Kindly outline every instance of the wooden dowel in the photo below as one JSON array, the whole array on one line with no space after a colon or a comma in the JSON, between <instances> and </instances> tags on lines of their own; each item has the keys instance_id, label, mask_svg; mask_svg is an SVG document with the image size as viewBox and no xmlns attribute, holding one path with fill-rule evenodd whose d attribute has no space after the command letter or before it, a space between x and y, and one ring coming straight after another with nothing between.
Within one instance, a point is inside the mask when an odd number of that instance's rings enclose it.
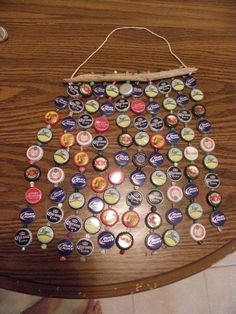
<instances>
[{"instance_id":1,"label":"wooden dowel","mask_svg":"<svg viewBox=\"0 0 236 314\"><path fill-rule=\"evenodd\" d=\"M142 82L151 81L168 78L186 75L197 71L197 68L193 67L184 67L186 68L181 68L170 70L158 72L154 72L132 73L122 73L100 74L84 74L71 78L67 78L63 80L63 81L67 83L74 82L103 82L126 81L137 81Z\"/></svg>"}]
</instances>

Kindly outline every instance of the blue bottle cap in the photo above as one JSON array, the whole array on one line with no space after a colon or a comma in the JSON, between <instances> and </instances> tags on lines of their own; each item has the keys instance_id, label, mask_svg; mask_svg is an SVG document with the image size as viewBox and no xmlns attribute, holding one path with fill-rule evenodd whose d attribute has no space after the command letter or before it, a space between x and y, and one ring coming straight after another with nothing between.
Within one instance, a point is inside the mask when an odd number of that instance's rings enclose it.
<instances>
[{"instance_id":1,"label":"blue bottle cap","mask_svg":"<svg viewBox=\"0 0 236 314\"><path fill-rule=\"evenodd\" d=\"M68 106L70 111L73 113L77 114L81 113L84 109L84 105L82 101L78 99L74 99L70 101Z\"/></svg>"},{"instance_id":2,"label":"blue bottle cap","mask_svg":"<svg viewBox=\"0 0 236 314\"><path fill-rule=\"evenodd\" d=\"M17 245L23 248L27 247L32 241L32 234L30 230L26 228L19 228L16 233L14 238L16 245Z\"/></svg>"},{"instance_id":3,"label":"blue bottle cap","mask_svg":"<svg viewBox=\"0 0 236 314\"><path fill-rule=\"evenodd\" d=\"M90 128L93 124L93 118L88 114L84 114L80 116L78 120L78 123L81 128L84 129Z\"/></svg>"},{"instance_id":4,"label":"blue bottle cap","mask_svg":"<svg viewBox=\"0 0 236 314\"><path fill-rule=\"evenodd\" d=\"M147 200L150 205L155 206L162 203L164 198L164 197L161 191L157 189L150 191L147 195Z\"/></svg>"},{"instance_id":5,"label":"blue bottle cap","mask_svg":"<svg viewBox=\"0 0 236 314\"><path fill-rule=\"evenodd\" d=\"M214 173L208 173L205 177L205 183L207 187L211 189L215 189L219 187L220 183L220 180L218 175Z\"/></svg>"},{"instance_id":6,"label":"blue bottle cap","mask_svg":"<svg viewBox=\"0 0 236 314\"><path fill-rule=\"evenodd\" d=\"M132 156L132 160L133 164L137 167L143 167L147 164L148 160L147 155L143 152L138 152L136 153Z\"/></svg>"},{"instance_id":7,"label":"blue bottle cap","mask_svg":"<svg viewBox=\"0 0 236 314\"><path fill-rule=\"evenodd\" d=\"M70 215L72 216L67 217L64 224L65 229L70 232L75 233L80 231L82 227L82 222L81 218L75 215Z\"/></svg>"},{"instance_id":8,"label":"blue bottle cap","mask_svg":"<svg viewBox=\"0 0 236 314\"><path fill-rule=\"evenodd\" d=\"M61 124L62 128L66 131L73 131L76 127L76 120L72 117L68 116L69 117L65 117L63 120L62 118Z\"/></svg>"},{"instance_id":9,"label":"blue bottle cap","mask_svg":"<svg viewBox=\"0 0 236 314\"><path fill-rule=\"evenodd\" d=\"M187 183L183 188L184 195L189 199L193 199L198 196L199 192L199 190L197 186L193 183Z\"/></svg>"},{"instance_id":10,"label":"blue bottle cap","mask_svg":"<svg viewBox=\"0 0 236 314\"><path fill-rule=\"evenodd\" d=\"M115 243L115 237L113 233L108 231L105 231L101 232L98 236L98 237L97 241L99 246L103 249L110 249Z\"/></svg>"},{"instance_id":11,"label":"blue bottle cap","mask_svg":"<svg viewBox=\"0 0 236 314\"><path fill-rule=\"evenodd\" d=\"M49 208L48 208L46 213L46 217L49 223L56 224L61 222L64 216L63 210L61 208L55 207L51 207Z\"/></svg>"},{"instance_id":12,"label":"blue bottle cap","mask_svg":"<svg viewBox=\"0 0 236 314\"><path fill-rule=\"evenodd\" d=\"M94 246L91 240L84 238L83 238L79 240L76 244L77 253L81 256L89 256L93 253L94 249Z\"/></svg>"},{"instance_id":13,"label":"blue bottle cap","mask_svg":"<svg viewBox=\"0 0 236 314\"><path fill-rule=\"evenodd\" d=\"M61 256L68 256L73 252L74 248L73 242L71 240L67 239L63 239L61 240L60 240L57 247L58 251Z\"/></svg>"},{"instance_id":14,"label":"blue bottle cap","mask_svg":"<svg viewBox=\"0 0 236 314\"><path fill-rule=\"evenodd\" d=\"M29 207L25 207L27 208L23 208L20 212L20 213L19 217L21 222L26 225L31 223L35 220L36 216L34 211L33 208Z\"/></svg>"},{"instance_id":15,"label":"blue bottle cap","mask_svg":"<svg viewBox=\"0 0 236 314\"><path fill-rule=\"evenodd\" d=\"M68 105L68 97L64 96L57 96L55 100L55 105L56 109L61 110L61 109L65 109Z\"/></svg>"},{"instance_id":16,"label":"blue bottle cap","mask_svg":"<svg viewBox=\"0 0 236 314\"><path fill-rule=\"evenodd\" d=\"M141 97L143 95L143 91L142 86L137 83L133 83L132 86L133 84L132 96L135 98Z\"/></svg>"},{"instance_id":17,"label":"blue bottle cap","mask_svg":"<svg viewBox=\"0 0 236 314\"><path fill-rule=\"evenodd\" d=\"M136 170L131 173L130 178L131 183L135 186L141 186L145 183L146 179L146 173L145 175L144 171L140 170Z\"/></svg>"},{"instance_id":18,"label":"blue bottle cap","mask_svg":"<svg viewBox=\"0 0 236 314\"><path fill-rule=\"evenodd\" d=\"M115 112L115 108L111 102L105 101L107 102L102 103L100 106L101 114L106 116L110 116L114 114Z\"/></svg>"},{"instance_id":19,"label":"blue bottle cap","mask_svg":"<svg viewBox=\"0 0 236 314\"><path fill-rule=\"evenodd\" d=\"M171 130L166 134L166 138L165 136L167 142L171 145L175 145L180 141L180 137L178 132L173 130Z\"/></svg>"},{"instance_id":20,"label":"blue bottle cap","mask_svg":"<svg viewBox=\"0 0 236 314\"><path fill-rule=\"evenodd\" d=\"M185 83L186 87L191 88L192 88L196 87L197 83L196 79L192 76L190 75L185 78Z\"/></svg>"},{"instance_id":21,"label":"blue bottle cap","mask_svg":"<svg viewBox=\"0 0 236 314\"><path fill-rule=\"evenodd\" d=\"M50 200L54 202L55 203L60 203L64 202L66 198L66 194L64 190L62 188L58 187L55 187L50 191L49 196Z\"/></svg>"},{"instance_id":22,"label":"blue bottle cap","mask_svg":"<svg viewBox=\"0 0 236 314\"><path fill-rule=\"evenodd\" d=\"M183 215L180 209L176 208L172 208L168 210L166 214L166 218L168 222L169 223L174 226L180 223L183 219Z\"/></svg>"},{"instance_id":23,"label":"blue bottle cap","mask_svg":"<svg viewBox=\"0 0 236 314\"><path fill-rule=\"evenodd\" d=\"M177 116L179 120L180 121L184 123L187 123L191 121L192 119L192 115L190 111L186 109L180 109L177 114Z\"/></svg>"},{"instance_id":24,"label":"blue bottle cap","mask_svg":"<svg viewBox=\"0 0 236 314\"><path fill-rule=\"evenodd\" d=\"M101 135L97 135L93 138L92 143L92 145L95 150L97 151L101 151L107 148L108 144L108 140L105 136Z\"/></svg>"},{"instance_id":25,"label":"blue bottle cap","mask_svg":"<svg viewBox=\"0 0 236 314\"><path fill-rule=\"evenodd\" d=\"M149 125L149 127L152 131L157 132L161 131L164 127L164 122L161 118L157 117L155 117L151 119Z\"/></svg>"},{"instance_id":26,"label":"blue bottle cap","mask_svg":"<svg viewBox=\"0 0 236 314\"><path fill-rule=\"evenodd\" d=\"M129 101L125 98L122 98L118 99L115 103L115 109L119 112L125 112L129 110L130 106L130 105Z\"/></svg>"},{"instance_id":27,"label":"blue bottle cap","mask_svg":"<svg viewBox=\"0 0 236 314\"><path fill-rule=\"evenodd\" d=\"M174 182L181 180L182 176L183 176L182 171L179 167L173 166L169 167L167 170L167 174L168 178L172 181L176 181Z\"/></svg>"},{"instance_id":28,"label":"blue bottle cap","mask_svg":"<svg viewBox=\"0 0 236 314\"><path fill-rule=\"evenodd\" d=\"M99 197L95 196L95 197L90 198L87 205L88 209L91 213L96 214L100 213L104 209L105 205L104 201Z\"/></svg>"},{"instance_id":29,"label":"blue bottle cap","mask_svg":"<svg viewBox=\"0 0 236 314\"><path fill-rule=\"evenodd\" d=\"M223 212L216 210L218 211L213 211L210 216L210 222L211 222L213 226L217 227L221 227L225 224L226 220L225 216Z\"/></svg>"},{"instance_id":30,"label":"blue bottle cap","mask_svg":"<svg viewBox=\"0 0 236 314\"><path fill-rule=\"evenodd\" d=\"M157 115L155 114L159 113L161 107L157 102L153 101L150 100L147 105L146 107L146 111L152 115Z\"/></svg>"},{"instance_id":31,"label":"blue bottle cap","mask_svg":"<svg viewBox=\"0 0 236 314\"><path fill-rule=\"evenodd\" d=\"M71 177L71 182L72 186L76 189L81 189L85 187L87 183L87 181L85 175L79 172L75 174Z\"/></svg>"},{"instance_id":32,"label":"blue bottle cap","mask_svg":"<svg viewBox=\"0 0 236 314\"><path fill-rule=\"evenodd\" d=\"M201 119L198 123L197 127L200 132L203 133L208 133L211 129L212 127L211 122L205 119Z\"/></svg>"},{"instance_id":33,"label":"blue bottle cap","mask_svg":"<svg viewBox=\"0 0 236 314\"><path fill-rule=\"evenodd\" d=\"M149 161L150 165L154 167L154 168L158 167L162 165L164 161L164 157L160 152L154 151L149 155Z\"/></svg>"},{"instance_id":34,"label":"blue bottle cap","mask_svg":"<svg viewBox=\"0 0 236 314\"><path fill-rule=\"evenodd\" d=\"M143 198L142 194L138 191L134 191L136 190L129 192L126 197L126 201L127 205L128 206L132 208L134 208L140 206L142 204Z\"/></svg>"},{"instance_id":35,"label":"blue bottle cap","mask_svg":"<svg viewBox=\"0 0 236 314\"><path fill-rule=\"evenodd\" d=\"M159 234L152 232L153 233L149 233L145 238L145 244L147 248L153 251L155 251L161 248L161 247L163 243L162 238Z\"/></svg>"},{"instance_id":36,"label":"blue bottle cap","mask_svg":"<svg viewBox=\"0 0 236 314\"><path fill-rule=\"evenodd\" d=\"M69 83L67 90L68 95L72 97L76 97L79 96L79 86L77 84Z\"/></svg>"},{"instance_id":37,"label":"blue bottle cap","mask_svg":"<svg viewBox=\"0 0 236 314\"><path fill-rule=\"evenodd\" d=\"M93 87L93 94L98 98L102 98L106 96L106 84L98 83L99 84L95 84Z\"/></svg>"},{"instance_id":38,"label":"blue bottle cap","mask_svg":"<svg viewBox=\"0 0 236 314\"><path fill-rule=\"evenodd\" d=\"M179 94L176 99L177 104L182 107L183 107L187 106L189 102L189 98L188 96L183 94Z\"/></svg>"},{"instance_id":39,"label":"blue bottle cap","mask_svg":"<svg viewBox=\"0 0 236 314\"><path fill-rule=\"evenodd\" d=\"M171 87L170 83L166 81L160 81L157 85L158 91L162 94L166 94L170 93L172 88Z\"/></svg>"},{"instance_id":40,"label":"blue bottle cap","mask_svg":"<svg viewBox=\"0 0 236 314\"><path fill-rule=\"evenodd\" d=\"M128 165L128 164L130 160L129 154L127 152L123 151L118 151L114 156L114 160L117 165L120 166L124 166Z\"/></svg>"},{"instance_id":41,"label":"blue bottle cap","mask_svg":"<svg viewBox=\"0 0 236 314\"><path fill-rule=\"evenodd\" d=\"M136 116L134 119L134 126L136 129L141 131L147 129L149 125L149 123L147 119L143 116Z\"/></svg>"}]
</instances>

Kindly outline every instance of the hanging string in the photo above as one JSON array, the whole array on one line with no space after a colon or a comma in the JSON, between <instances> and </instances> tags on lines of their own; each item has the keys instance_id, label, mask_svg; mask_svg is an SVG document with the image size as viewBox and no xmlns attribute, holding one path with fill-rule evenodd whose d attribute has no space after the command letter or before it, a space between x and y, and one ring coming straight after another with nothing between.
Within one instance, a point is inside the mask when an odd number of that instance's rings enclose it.
<instances>
[{"instance_id":1,"label":"hanging string","mask_svg":"<svg viewBox=\"0 0 236 314\"><path fill-rule=\"evenodd\" d=\"M161 39L167 44L170 54L184 67L186 68L187 67L179 57L173 52L170 44L168 40L164 37L160 35L145 27L135 26L127 26L123 27L119 27L114 29L109 33L105 39L98 47L98 48L91 53L76 69L71 76L71 79L75 76L80 69L94 56L106 43L108 40L112 35L114 33L121 30L129 29L133 29L144 30Z\"/></svg>"}]
</instances>

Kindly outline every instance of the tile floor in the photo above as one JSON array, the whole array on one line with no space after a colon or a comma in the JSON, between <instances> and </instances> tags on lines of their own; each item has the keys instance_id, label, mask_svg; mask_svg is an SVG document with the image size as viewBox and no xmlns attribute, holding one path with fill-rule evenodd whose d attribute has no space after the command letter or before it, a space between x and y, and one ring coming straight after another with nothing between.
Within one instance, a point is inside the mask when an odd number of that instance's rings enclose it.
<instances>
[{"instance_id":1,"label":"tile floor","mask_svg":"<svg viewBox=\"0 0 236 314\"><path fill-rule=\"evenodd\" d=\"M106 299L101 300L103 310L103 314L196 314L236 314L236 251L208 269L193 276L162 288L129 296ZM39 297L22 294L0 289L0 314L20 314L22 310L33 304ZM64 299L61 306L54 314L82 314L85 306L87 302L83 300L72 300Z\"/></svg>"}]
</instances>

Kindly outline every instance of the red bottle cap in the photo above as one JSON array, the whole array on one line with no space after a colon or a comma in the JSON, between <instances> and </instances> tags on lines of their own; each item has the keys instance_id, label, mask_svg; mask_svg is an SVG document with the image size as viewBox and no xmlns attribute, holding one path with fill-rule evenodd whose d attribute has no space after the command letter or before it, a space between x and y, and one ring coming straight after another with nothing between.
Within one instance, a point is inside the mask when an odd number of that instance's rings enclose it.
<instances>
[{"instance_id":1,"label":"red bottle cap","mask_svg":"<svg viewBox=\"0 0 236 314\"><path fill-rule=\"evenodd\" d=\"M107 131L109 127L109 122L107 118L105 117L99 117L95 119L94 124L94 128L97 132L101 133Z\"/></svg>"},{"instance_id":2,"label":"red bottle cap","mask_svg":"<svg viewBox=\"0 0 236 314\"><path fill-rule=\"evenodd\" d=\"M41 201L42 197L42 193L41 190L35 187L31 187L26 191L25 196L26 201L30 204L34 204L33 205L37 204Z\"/></svg>"},{"instance_id":3,"label":"red bottle cap","mask_svg":"<svg viewBox=\"0 0 236 314\"><path fill-rule=\"evenodd\" d=\"M58 113L55 111L50 111L46 113L44 117L44 119L45 123L49 125L54 126L58 123L60 118Z\"/></svg>"},{"instance_id":4,"label":"red bottle cap","mask_svg":"<svg viewBox=\"0 0 236 314\"><path fill-rule=\"evenodd\" d=\"M112 208L108 208L103 211L102 212L100 216L101 221L105 226L110 227L114 226L118 221L119 220L119 216L116 211Z\"/></svg>"},{"instance_id":5,"label":"red bottle cap","mask_svg":"<svg viewBox=\"0 0 236 314\"><path fill-rule=\"evenodd\" d=\"M142 113L144 112L146 107L145 103L141 100L137 99L138 100L133 100L131 103L131 109L133 112L139 114L137 113Z\"/></svg>"}]
</instances>

